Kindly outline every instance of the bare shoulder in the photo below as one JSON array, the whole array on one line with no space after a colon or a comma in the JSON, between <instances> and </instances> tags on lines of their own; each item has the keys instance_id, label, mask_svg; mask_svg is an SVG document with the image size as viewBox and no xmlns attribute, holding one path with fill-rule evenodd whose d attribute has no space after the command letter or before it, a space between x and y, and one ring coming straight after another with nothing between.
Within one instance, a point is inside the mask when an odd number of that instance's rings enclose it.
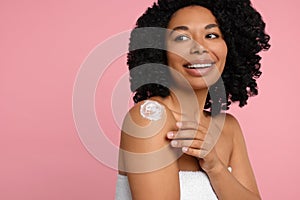
<instances>
[{"instance_id":1,"label":"bare shoulder","mask_svg":"<svg viewBox=\"0 0 300 200\"><path fill-rule=\"evenodd\" d=\"M233 142L234 146L232 147L235 147L237 143L245 145L243 133L239 122L236 117L235 117L231 114L226 114L226 124L227 128L231 135Z\"/></svg>"},{"instance_id":2,"label":"bare shoulder","mask_svg":"<svg viewBox=\"0 0 300 200\"><path fill-rule=\"evenodd\" d=\"M238 133L238 134L241 133L241 128L239 123L236 117L235 118L232 114L226 113L222 113L217 116L216 115L216 119L222 126L223 124L222 131L223 129L222 134L224 134L228 137L232 137L231 138L235 137L235 134Z\"/></svg>"},{"instance_id":3,"label":"bare shoulder","mask_svg":"<svg viewBox=\"0 0 300 200\"><path fill-rule=\"evenodd\" d=\"M212 119L218 127L222 132L222 136L227 138L228 139L233 139L233 136L234 138L236 132L240 132L241 130L238 120L231 114L227 113L221 113L216 116L215 115Z\"/></svg>"},{"instance_id":4,"label":"bare shoulder","mask_svg":"<svg viewBox=\"0 0 300 200\"><path fill-rule=\"evenodd\" d=\"M240 126L238 121L237 118L232 115L233 114L226 113L226 122L228 123L227 125L231 128L236 128L238 125L238 127Z\"/></svg>"},{"instance_id":5,"label":"bare shoulder","mask_svg":"<svg viewBox=\"0 0 300 200\"><path fill-rule=\"evenodd\" d=\"M136 152L138 153L152 151L166 144L166 133L172 129L176 128L175 124L175 120L171 112L168 108L163 102L154 100L145 100L136 104L130 109L125 118L123 123L121 137L121 147L129 151Z\"/></svg>"},{"instance_id":6,"label":"bare shoulder","mask_svg":"<svg viewBox=\"0 0 300 200\"><path fill-rule=\"evenodd\" d=\"M222 161L226 166L230 166L230 162L232 157L235 146L235 141L234 143L236 132L240 130L238 121L233 115L225 113L220 113L219 115L215 116L212 118L217 124L218 128L221 132L218 141L216 145L216 152L217 150L219 156Z\"/></svg>"}]
</instances>

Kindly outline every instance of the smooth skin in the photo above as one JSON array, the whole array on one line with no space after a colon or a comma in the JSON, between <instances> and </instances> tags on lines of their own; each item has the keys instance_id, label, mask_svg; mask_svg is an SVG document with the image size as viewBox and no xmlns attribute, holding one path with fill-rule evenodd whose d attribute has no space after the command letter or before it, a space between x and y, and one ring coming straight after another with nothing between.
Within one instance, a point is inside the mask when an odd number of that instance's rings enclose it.
<instances>
[{"instance_id":1,"label":"smooth skin","mask_svg":"<svg viewBox=\"0 0 300 200\"><path fill-rule=\"evenodd\" d=\"M144 101L140 102L131 109L126 117L132 120L124 120L124 126L138 127L130 129L130 134L122 129L120 148L129 152L152 154L163 149L167 149L162 156L158 156L157 159L149 158L130 160L126 154L120 152L120 169L119 173L128 176L132 196L134 200L150 200L156 199L173 200L180 199L179 171L196 171L203 170L209 177L212 186L219 199L244 199L260 199L259 193L251 166L249 161L245 143L241 129L237 120L229 114L220 114L213 119L225 117L224 125L220 129L221 133L216 143L208 153L202 146L205 136L209 134L208 128L212 118L209 114L203 111L198 113L198 119L192 118L182 118L187 115L181 108L182 103L189 103L174 94L174 91L181 91L182 96L186 99L195 97L178 86L171 91L171 95L165 98L156 97L150 98L165 106L163 123L154 122L142 117L139 110ZM179 10L174 14L169 23L168 29L172 30L176 29L172 34L167 35L167 46L171 52L167 52L168 60L168 65L183 75L193 88L200 110L203 110L205 101L208 91L208 86L212 84L217 80L224 68L227 54L227 48L215 18L209 10L200 6L190 6ZM187 74L183 66L191 60L204 58L203 56L215 62L214 70L202 76ZM155 166L151 171L140 173L135 173L136 166L144 166ZM179 151L183 154L168 165L159 166L165 158L172 158L177 156ZM144 128L145 132L157 130L151 137L142 138L138 136L144 133L140 128ZM230 165L232 172L227 171ZM161 127L157 128L158 123Z\"/></svg>"}]
</instances>

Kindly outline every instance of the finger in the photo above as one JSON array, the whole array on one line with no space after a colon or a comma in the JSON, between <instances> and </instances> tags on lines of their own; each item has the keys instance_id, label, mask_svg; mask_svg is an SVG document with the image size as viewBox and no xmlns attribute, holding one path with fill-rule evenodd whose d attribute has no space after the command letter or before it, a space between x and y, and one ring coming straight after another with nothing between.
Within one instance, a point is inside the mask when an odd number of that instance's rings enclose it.
<instances>
[{"instance_id":1,"label":"finger","mask_svg":"<svg viewBox=\"0 0 300 200\"><path fill-rule=\"evenodd\" d=\"M188 147L197 149L201 149L202 145L203 145L203 141L199 140L172 140L171 143L172 146L175 147L180 148L184 147Z\"/></svg>"},{"instance_id":2,"label":"finger","mask_svg":"<svg viewBox=\"0 0 300 200\"><path fill-rule=\"evenodd\" d=\"M176 132L173 131L168 133L167 132L167 137L170 139L195 139L204 140L205 136L205 133L201 132L202 131L190 130L180 130Z\"/></svg>"},{"instance_id":3,"label":"finger","mask_svg":"<svg viewBox=\"0 0 300 200\"><path fill-rule=\"evenodd\" d=\"M207 150L203 149L197 149L189 147L182 147L182 152L188 155L195 156L193 157L199 158L197 159L204 158L209 152Z\"/></svg>"},{"instance_id":4,"label":"finger","mask_svg":"<svg viewBox=\"0 0 300 200\"><path fill-rule=\"evenodd\" d=\"M178 122L177 121L176 126L182 130L196 130L207 131L207 127L205 127L205 126L194 121L180 121L182 122Z\"/></svg>"}]
</instances>

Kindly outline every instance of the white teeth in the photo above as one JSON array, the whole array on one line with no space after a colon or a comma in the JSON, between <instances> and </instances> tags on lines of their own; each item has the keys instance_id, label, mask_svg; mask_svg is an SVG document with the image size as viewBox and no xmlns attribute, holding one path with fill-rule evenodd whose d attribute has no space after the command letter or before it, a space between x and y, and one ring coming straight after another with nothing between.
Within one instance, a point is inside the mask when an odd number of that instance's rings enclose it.
<instances>
[{"instance_id":1,"label":"white teeth","mask_svg":"<svg viewBox=\"0 0 300 200\"><path fill-rule=\"evenodd\" d=\"M189 68L205 68L210 67L214 64L210 63L205 63L207 64L196 64L186 66Z\"/></svg>"}]
</instances>

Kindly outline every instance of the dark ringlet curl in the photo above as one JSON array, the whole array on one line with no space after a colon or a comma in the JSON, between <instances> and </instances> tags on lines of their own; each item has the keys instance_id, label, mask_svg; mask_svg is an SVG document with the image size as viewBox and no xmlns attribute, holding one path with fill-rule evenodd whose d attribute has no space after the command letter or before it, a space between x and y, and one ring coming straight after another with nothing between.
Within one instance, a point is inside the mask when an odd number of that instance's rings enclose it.
<instances>
[{"instance_id":1,"label":"dark ringlet curl","mask_svg":"<svg viewBox=\"0 0 300 200\"><path fill-rule=\"evenodd\" d=\"M131 34L127 63L129 67L130 73L131 90L135 93L134 100L136 103L154 96L168 97L170 94L168 87L170 84L170 80L169 72L162 67L149 67L149 71L141 73L139 70L131 70L143 64L153 63L153 66L157 63L167 65L166 51L155 47L164 47L165 43L164 35L160 33L156 35L155 34L147 35L147 31L140 35L139 28L154 27L167 28L169 22L173 14L181 8L193 5L198 5L206 8L210 10L216 18L219 25L228 49L225 67L221 77L225 87L226 95L226 99L222 98L222 95L212 98L208 94L205 105L205 109L211 109L213 106L212 115L216 115L222 111L228 109L231 102L239 101L239 107L246 105L249 97L258 94L256 79L261 75L260 66L261 57L257 54L263 50L268 50L270 46L269 42L270 36L265 33L265 24L261 16L252 6L250 0L160 0L152 6L148 8L144 14L139 18L134 29ZM210 90L217 93L220 88L218 85L222 81L218 80L214 85L210 86ZM141 80L147 80L149 84L141 85ZM138 49L140 44L148 48Z\"/></svg>"}]
</instances>

